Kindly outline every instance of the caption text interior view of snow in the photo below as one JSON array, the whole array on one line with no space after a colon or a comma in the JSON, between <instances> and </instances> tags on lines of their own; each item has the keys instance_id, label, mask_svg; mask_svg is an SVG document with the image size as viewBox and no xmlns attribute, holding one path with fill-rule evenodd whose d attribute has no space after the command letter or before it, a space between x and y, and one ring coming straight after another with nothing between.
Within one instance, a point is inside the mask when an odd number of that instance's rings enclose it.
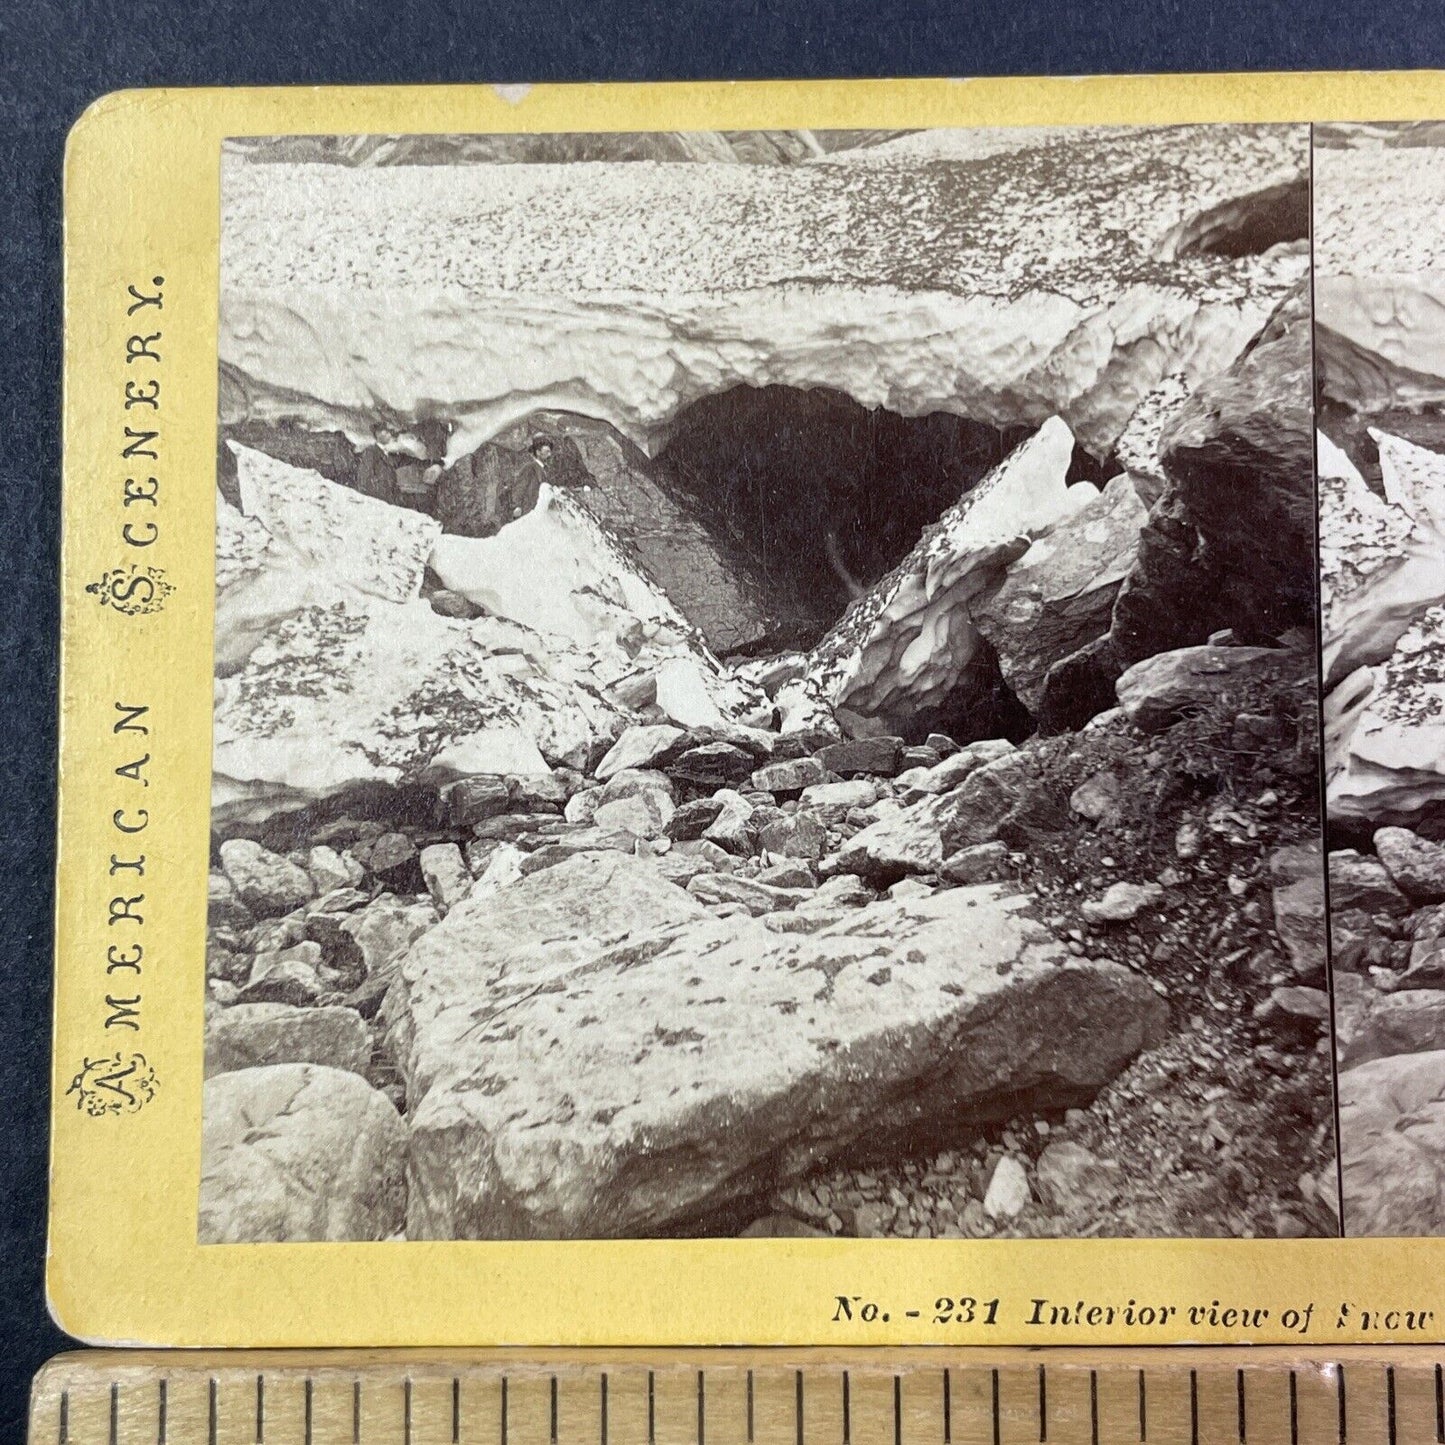
<instances>
[{"instance_id":1,"label":"caption text interior view of snow","mask_svg":"<svg viewBox=\"0 0 1445 1445\"><path fill-rule=\"evenodd\" d=\"M252 138L227 143L223 166L213 814L200 1235L206 1241L701 1237L1325 1236L1339 1232L1321 784L1309 127L1220 125L1078 129ZM1445 794L1438 720L1419 759L1399 731L1442 708L1445 324L1425 332L1427 356L1377 347L1385 273L1421 270L1411 304L1445 315L1427 251L1445 168L1372 132L1319 153L1320 300L1331 334L1319 383L1325 494L1356 530L1325 539L1330 717L1331 874L1343 879L1351 1109L1374 1131L1346 1162L1347 1201L1375 1226L1445 1227L1445 1192L1400 1194L1401 1109L1424 1110L1439 1170L1445 1126L1445 1041L1445 851L1429 840Z\"/></svg>"}]
</instances>

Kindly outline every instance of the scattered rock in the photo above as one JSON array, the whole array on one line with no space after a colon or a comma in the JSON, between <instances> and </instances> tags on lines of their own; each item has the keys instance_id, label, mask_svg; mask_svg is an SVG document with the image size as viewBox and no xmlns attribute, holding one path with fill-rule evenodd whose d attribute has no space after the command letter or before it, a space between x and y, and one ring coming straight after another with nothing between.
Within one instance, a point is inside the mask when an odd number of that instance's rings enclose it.
<instances>
[{"instance_id":1,"label":"scattered rock","mask_svg":"<svg viewBox=\"0 0 1445 1445\"><path fill-rule=\"evenodd\" d=\"M635 792L602 804L593 811L594 827L630 833L639 838L654 838L663 835L675 811L673 804L665 792L655 788L643 788Z\"/></svg>"},{"instance_id":2,"label":"scattered rock","mask_svg":"<svg viewBox=\"0 0 1445 1445\"><path fill-rule=\"evenodd\" d=\"M258 917L274 917L289 912L314 896L316 888L308 874L296 864L248 839L232 839L220 844L221 866L241 903Z\"/></svg>"},{"instance_id":3,"label":"scattered rock","mask_svg":"<svg viewBox=\"0 0 1445 1445\"><path fill-rule=\"evenodd\" d=\"M937 765L927 770L920 776L910 778L910 785L923 792L938 794L949 792L961 785L970 775L985 765L996 762L1016 751L1015 745L1001 738L976 741L957 750Z\"/></svg>"},{"instance_id":4,"label":"scattered rock","mask_svg":"<svg viewBox=\"0 0 1445 1445\"><path fill-rule=\"evenodd\" d=\"M371 1060L372 1038L366 1024L354 1009L333 1006L308 1008L281 1003L250 1003L231 1006L208 1018L205 1033L205 1077L243 1069L287 1063L307 1063L364 1074Z\"/></svg>"},{"instance_id":5,"label":"scattered rock","mask_svg":"<svg viewBox=\"0 0 1445 1445\"><path fill-rule=\"evenodd\" d=\"M1078 509L1040 532L1022 557L1011 566L998 590L972 606L971 619L997 652L1004 681L1035 718L1042 710L1045 679L1054 665L1107 633L1118 588L1133 567L1147 510L1128 476L1118 475L1091 496Z\"/></svg>"},{"instance_id":6,"label":"scattered rock","mask_svg":"<svg viewBox=\"0 0 1445 1445\"><path fill-rule=\"evenodd\" d=\"M1030 1186L1024 1165L1012 1155L1005 1155L998 1160L988 1184L983 1201L983 1208L989 1217L996 1220L1016 1218L1031 1202Z\"/></svg>"},{"instance_id":7,"label":"scattered rock","mask_svg":"<svg viewBox=\"0 0 1445 1445\"><path fill-rule=\"evenodd\" d=\"M317 895L324 895L336 890L355 886L364 876L363 870L351 859L351 866L333 849L324 845L317 845L310 849L307 856L307 870L314 884Z\"/></svg>"},{"instance_id":8,"label":"scattered rock","mask_svg":"<svg viewBox=\"0 0 1445 1445\"><path fill-rule=\"evenodd\" d=\"M817 756L822 767L845 778L870 775L892 777L899 771L904 745L902 738L887 736L876 736L835 743L821 749Z\"/></svg>"},{"instance_id":9,"label":"scattered rock","mask_svg":"<svg viewBox=\"0 0 1445 1445\"><path fill-rule=\"evenodd\" d=\"M1231 686L1278 676L1286 669L1289 659L1283 650L1254 647L1222 647L1198 646L1161 653L1146 658L1126 670L1115 685L1119 702L1129 720L1148 733L1164 730L1187 712L1215 703Z\"/></svg>"},{"instance_id":10,"label":"scattered rock","mask_svg":"<svg viewBox=\"0 0 1445 1445\"><path fill-rule=\"evenodd\" d=\"M755 761L751 753L729 742L710 742L688 749L668 765L669 774L676 781L694 788L713 790L748 779L754 770Z\"/></svg>"},{"instance_id":11,"label":"scattered rock","mask_svg":"<svg viewBox=\"0 0 1445 1445\"><path fill-rule=\"evenodd\" d=\"M1109 1204L1122 1190L1125 1182L1123 1169L1112 1160L1102 1159L1081 1145L1062 1139L1047 1145L1038 1158L1035 1168L1035 1181L1041 1201L1045 1206L1065 1215L1089 1213Z\"/></svg>"},{"instance_id":12,"label":"scattered rock","mask_svg":"<svg viewBox=\"0 0 1445 1445\"><path fill-rule=\"evenodd\" d=\"M1120 881L1111 885L1099 898L1087 900L1081 905L1084 916L1093 923L1122 923L1131 921L1145 910L1153 911L1158 909L1164 898L1164 889L1154 881L1141 884Z\"/></svg>"},{"instance_id":13,"label":"scattered rock","mask_svg":"<svg viewBox=\"0 0 1445 1445\"><path fill-rule=\"evenodd\" d=\"M1254 1017L1259 1024L1287 1038L1299 1036L1311 1041L1328 1031L1330 1020L1330 996L1322 989L1296 986L1274 988L1269 997L1256 1007Z\"/></svg>"},{"instance_id":14,"label":"scattered rock","mask_svg":"<svg viewBox=\"0 0 1445 1445\"><path fill-rule=\"evenodd\" d=\"M911 873L936 873L944 861L944 840L945 800L930 796L868 826L845 843L836 857L839 870L856 874L877 885L886 886Z\"/></svg>"},{"instance_id":15,"label":"scattered rock","mask_svg":"<svg viewBox=\"0 0 1445 1445\"><path fill-rule=\"evenodd\" d=\"M806 789L823 783L826 776L824 765L816 758L804 758L789 761L773 762L754 771L751 776L751 786L754 790L771 793L777 798L796 798Z\"/></svg>"},{"instance_id":16,"label":"scattered rock","mask_svg":"<svg viewBox=\"0 0 1445 1445\"><path fill-rule=\"evenodd\" d=\"M1073 812L1107 829L1115 826L1121 814L1124 785L1122 777L1116 771L1106 770L1092 775L1070 793L1069 805Z\"/></svg>"},{"instance_id":17,"label":"scattered rock","mask_svg":"<svg viewBox=\"0 0 1445 1445\"><path fill-rule=\"evenodd\" d=\"M766 884L760 881L729 874L702 874L694 878L687 886L688 894L709 905L739 903L753 916L793 908L804 900L809 885L799 888L788 888Z\"/></svg>"},{"instance_id":18,"label":"scattered rock","mask_svg":"<svg viewBox=\"0 0 1445 1445\"><path fill-rule=\"evenodd\" d=\"M1302 861L1295 872L1293 881L1273 889L1272 906L1276 930L1287 951L1297 977L1306 982L1323 981L1326 959L1325 885L1319 845L1312 843L1300 855Z\"/></svg>"},{"instance_id":19,"label":"scattered rock","mask_svg":"<svg viewBox=\"0 0 1445 1445\"><path fill-rule=\"evenodd\" d=\"M1341 1071L1339 1078L1340 1136L1345 1231L1352 1236L1424 1236L1445 1232L1445 1049L1378 1059Z\"/></svg>"},{"instance_id":20,"label":"scattered rock","mask_svg":"<svg viewBox=\"0 0 1445 1445\"><path fill-rule=\"evenodd\" d=\"M424 885L420 869L418 850L408 835L401 832L390 832L376 839L369 852L366 860L371 872L386 885L404 892L412 892Z\"/></svg>"},{"instance_id":21,"label":"scattered rock","mask_svg":"<svg viewBox=\"0 0 1445 1445\"><path fill-rule=\"evenodd\" d=\"M939 876L947 882L962 886L997 881L1005 876L1009 860L1009 849L1001 842L995 841L966 848L944 860L939 869Z\"/></svg>"},{"instance_id":22,"label":"scattered rock","mask_svg":"<svg viewBox=\"0 0 1445 1445\"><path fill-rule=\"evenodd\" d=\"M302 1006L314 1003L325 989L318 972L322 960L322 949L318 943L306 941L285 949L261 952L256 955L248 981L239 994L239 1001L244 1004L279 1003Z\"/></svg>"},{"instance_id":23,"label":"scattered rock","mask_svg":"<svg viewBox=\"0 0 1445 1445\"><path fill-rule=\"evenodd\" d=\"M303 1063L284 1063L219 1074L205 1082L202 1112L202 1169L198 1236L203 1244L234 1243L380 1241L400 1233L406 1212L406 1126L389 1100L354 1072Z\"/></svg>"},{"instance_id":24,"label":"scattered rock","mask_svg":"<svg viewBox=\"0 0 1445 1445\"><path fill-rule=\"evenodd\" d=\"M816 817L808 813L796 813L771 821L761 828L758 836L759 846L772 855L785 857L816 860L822 856L827 844L827 832L823 823Z\"/></svg>"},{"instance_id":25,"label":"scattered rock","mask_svg":"<svg viewBox=\"0 0 1445 1445\"><path fill-rule=\"evenodd\" d=\"M460 780L443 791L450 821L457 827L470 827L477 823L511 811L511 796L505 780L499 777L479 776Z\"/></svg>"},{"instance_id":26,"label":"scattered rock","mask_svg":"<svg viewBox=\"0 0 1445 1445\"><path fill-rule=\"evenodd\" d=\"M428 890L441 913L446 911L467 896L473 884L473 877L457 845L444 843L431 845L422 849L419 855L420 868Z\"/></svg>"},{"instance_id":27,"label":"scattered rock","mask_svg":"<svg viewBox=\"0 0 1445 1445\"><path fill-rule=\"evenodd\" d=\"M745 855L753 851L749 828L754 812L753 806L737 792L723 788L714 793L714 801L721 802L722 806L714 820L703 830L702 838L719 846L729 853Z\"/></svg>"},{"instance_id":28,"label":"scattered rock","mask_svg":"<svg viewBox=\"0 0 1445 1445\"><path fill-rule=\"evenodd\" d=\"M250 928L255 920L251 911L238 897L234 885L226 874L213 872L208 875L208 898L207 921L210 928L234 929L243 930Z\"/></svg>"},{"instance_id":29,"label":"scattered rock","mask_svg":"<svg viewBox=\"0 0 1445 1445\"><path fill-rule=\"evenodd\" d=\"M1409 911L1410 903L1378 859L1362 855L1353 849L1333 850L1328 857L1329 894L1331 911L1336 914L1352 909L1401 916Z\"/></svg>"},{"instance_id":30,"label":"scattered rock","mask_svg":"<svg viewBox=\"0 0 1445 1445\"><path fill-rule=\"evenodd\" d=\"M1407 896L1418 903L1431 903L1445 900L1445 846L1431 842L1402 827L1386 827L1375 831L1373 842L1380 861L1394 883Z\"/></svg>"},{"instance_id":31,"label":"scattered rock","mask_svg":"<svg viewBox=\"0 0 1445 1445\"><path fill-rule=\"evenodd\" d=\"M597 766L595 775L599 782L606 782L617 773L627 769L644 769L661 759L687 736L683 729L668 724L633 725L625 729Z\"/></svg>"}]
</instances>

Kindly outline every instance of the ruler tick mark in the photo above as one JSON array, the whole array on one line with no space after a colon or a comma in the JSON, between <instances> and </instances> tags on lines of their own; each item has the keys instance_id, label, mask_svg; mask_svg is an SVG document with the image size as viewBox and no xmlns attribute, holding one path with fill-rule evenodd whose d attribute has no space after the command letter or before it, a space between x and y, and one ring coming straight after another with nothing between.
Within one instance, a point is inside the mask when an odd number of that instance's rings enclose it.
<instances>
[{"instance_id":1,"label":"ruler tick mark","mask_svg":"<svg viewBox=\"0 0 1445 1445\"><path fill-rule=\"evenodd\" d=\"M557 1445L558 1439L558 1380L554 1373L550 1378L549 1401L549 1420L550 1432L549 1436L551 1445Z\"/></svg>"},{"instance_id":2,"label":"ruler tick mark","mask_svg":"<svg viewBox=\"0 0 1445 1445\"><path fill-rule=\"evenodd\" d=\"M452 1433L451 1437L453 1445L457 1445L460 1440L460 1379L457 1375L452 1378Z\"/></svg>"},{"instance_id":3,"label":"ruler tick mark","mask_svg":"<svg viewBox=\"0 0 1445 1445\"><path fill-rule=\"evenodd\" d=\"M1041 1364L1038 1368L1038 1404L1039 1426L1039 1442L1047 1442L1047 1388L1045 1367Z\"/></svg>"},{"instance_id":4,"label":"ruler tick mark","mask_svg":"<svg viewBox=\"0 0 1445 1445\"><path fill-rule=\"evenodd\" d=\"M804 1378L802 1370L796 1370L795 1375L795 1431L796 1445L804 1445Z\"/></svg>"},{"instance_id":5,"label":"ruler tick mark","mask_svg":"<svg viewBox=\"0 0 1445 1445\"><path fill-rule=\"evenodd\" d=\"M260 1445L264 1440L264 1375L258 1374L255 1381L256 1407L255 1441Z\"/></svg>"},{"instance_id":6,"label":"ruler tick mark","mask_svg":"<svg viewBox=\"0 0 1445 1445\"><path fill-rule=\"evenodd\" d=\"M951 1371L946 1367L943 1374L943 1433L944 1445L951 1445Z\"/></svg>"},{"instance_id":7,"label":"ruler tick mark","mask_svg":"<svg viewBox=\"0 0 1445 1445\"><path fill-rule=\"evenodd\" d=\"M1445 1367L1437 1363L1434 1368L1436 1435L1437 1445L1441 1445L1445 1440Z\"/></svg>"},{"instance_id":8,"label":"ruler tick mark","mask_svg":"<svg viewBox=\"0 0 1445 1445\"><path fill-rule=\"evenodd\" d=\"M653 1371L649 1371L647 1378L647 1435L648 1445L655 1445L655 1380Z\"/></svg>"},{"instance_id":9,"label":"ruler tick mark","mask_svg":"<svg viewBox=\"0 0 1445 1445\"><path fill-rule=\"evenodd\" d=\"M608 1376L605 1371L601 1373L599 1394L600 1400L600 1445L608 1445Z\"/></svg>"},{"instance_id":10,"label":"ruler tick mark","mask_svg":"<svg viewBox=\"0 0 1445 1445\"><path fill-rule=\"evenodd\" d=\"M208 1387L208 1437L209 1445L216 1445L218 1433L218 1383L215 1377L210 1377Z\"/></svg>"},{"instance_id":11,"label":"ruler tick mark","mask_svg":"<svg viewBox=\"0 0 1445 1445\"><path fill-rule=\"evenodd\" d=\"M158 1412L157 1445L167 1445L167 1435L168 1393L167 1380L163 1378L159 1381L158 1390Z\"/></svg>"},{"instance_id":12,"label":"ruler tick mark","mask_svg":"<svg viewBox=\"0 0 1445 1445\"><path fill-rule=\"evenodd\" d=\"M68 1445L69 1437L69 1395L68 1390L62 1390L60 1400L58 1437L60 1445Z\"/></svg>"},{"instance_id":13,"label":"ruler tick mark","mask_svg":"<svg viewBox=\"0 0 1445 1445\"><path fill-rule=\"evenodd\" d=\"M1092 1445L1099 1445L1098 1383L1096 1370L1090 1369L1090 1404L1091 1438Z\"/></svg>"},{"instance_id":14,"label":"ruler tick mark","mask_svg":"<svg viewBox=\"0 0 1445 1445\"><path fill-rule=\"evenodd\" d=\"M1191 1445L1199 1445L1198 1381L1196 1370L1190 1369L1190 1433Z\"/></svg>"},{"instance_id":15,"label":"ruler tick mark","mask_svg":"<svg viewBox=\"0 0 1445 1445\"><path fill-rule=\"evenodd\" d=\"M1397 1445L1396 1408L1395 1373L1393 1366L1388 1366L1386 1372L1387 1414L1387 1423L1388 1445Z\"/></svg>"},{"instance_id":16,"label":"ruler tick mark","mask_svg":"<svg viewBox=\"0 0 1445 1445\"><path fill-rule=\"evenodd\" d=\"M1347 1406L1345 1372L1342 1364L1336 1364L1337 1377L1337 1439L1340 1445L1344 1445L1347 1438Z\"/></svg>"},{"instance_id":17,"label":"ruler tick mark","mask_svg":"<svg viewBox=\"0 0 1445 1445\"><path fill-rule=\"evenodd\" d=\"M405 1445L411 1445L412 1437L412 1378L408 1376L404 1379L403 1400L403 1431ZM553 1438L555 1443L555 1431Z\"/></svg>"},{"instance_id":18,"label":"ruler tick mark","mask_svg":"<svg viewBox=\"0 0 1445 1445\"><path fill-rule=\"evenodd\" d=\"M705 1374L700 1368L697 1373L697 1445L705 1445Z\"/></svg>"},{"instance_id":19,"label":"ruler tick mark","mask_svg":"<svg viewBox=\"0 0 1445 1445\"><path fill-rule=\"evenodd\" d=\"M999 1370L993 1367L991 1374L992 1445L1001 1445L1000 1392Z\"/></svg>"},{"instance_id":20,"label":"ruler tick mark","mask_svg":"<svg viewBox=\"0 0 1445 1445\"><path fill-rule=\"evenodd\" d=\"M1297 1376L1295 1371L1291 1370L1289 1374L1290 1437L1291 1445L1299 1445L1298 1412L1298 1397Z\"/></svg>"},{"instance_id":21,"label":"ruler tick mark","mask_svg":"<svg viewBox=\"0 0 1445 1445\"><path fill-rule=\"evenodd\" d=\"M362 1386L361 1381L358 1377L353 1383L353 1445L360 1445L361 1437L361 1408Z\"/></svg>"},{"instance_id":22,"label":"ruler tick mark","mask_svg":"<svg viewBox=\"0 0 1445 1445\"><path fill-rule=\"evenodd\" d=\"M500 1408L500 1445L507 1445L508 1435L508 1380L505 1374L501 1377Z\"/></svg>"},{"instance_id":23,"label":"ruler tick mark","mask_svg":"<svg viewBox=\"0 0 1445 1445\"><path fill-rule=\"evenodd\" d=\"M313 1433L313 1406L314 1392L312 1378L306 1377L304 1384L304 1435L305 1445L312 1445Z\"/></svg>"},{"instance_id":24,"label":"ruler tick mark","mask_svg":"<svg viewBox=\"0 0 1445 1445\"><path fill-rule=\"evenodd\" d=\"M901 1376L896 1374L893 1378L894 1435L894 1445L902 1445L902 1425Z\"/></svg>"},{"instance_id":25,"label":"ruler tick mark","mask_svg":"<svg viewBox=\"0 0 1445 1445\"><path fill-rule=\"evenodd\" d=\"M850 1372L845 1368L842 1375L842 1433L843 1445L851 1445L851 1413L850 1390Z\"/></svg>"},{"instance_id":26,"label":"ruler tick mark","mask_svg":"<svg viewBox=\"0 0 1445 1445\"><path fill-rule=\"evenodd\" d=\"M746 1379L746 1413L747 1437L748 1445L753 1445L754 1439L754 1382L753 1371L749 1368Z\"/></svg>"},{"instance_id":27,"label":"ruler tick mark","mask_svg":"<svg viewBox=\"0 0 1445 1445\"><path fill-rule=\"evenodd\" d=\"M117 1445L118 1439L118 1383L113 1382L110 1387L109 1396L109 1445Z\"/></svg>"},{"instance_id":28,"label":"ruler tick mark","mask_svg":"<svg viewBox=\"0 0 1445 1445\"><path fill-rule=\"evenodd\" d=\"M1148 1438L1147 1429L1147 1389L1145 1371L1141 1368L1138 1373L1139 1438L1141 1442L1146 1442Z\"/></svg>"},{"instance_id":29,"label":"ruler tick mark","mask_svg":"<svg viewBox=\"0 0 1445 1445\"><path fill-rule=\"evenodd\" d=\"M1246 1398L1245 1371L1241 1368L1236 1370L1237 1424L1237 1437L1240 1445L1245 1445L1247 1433Z\"/></svg>"}]
</instances>

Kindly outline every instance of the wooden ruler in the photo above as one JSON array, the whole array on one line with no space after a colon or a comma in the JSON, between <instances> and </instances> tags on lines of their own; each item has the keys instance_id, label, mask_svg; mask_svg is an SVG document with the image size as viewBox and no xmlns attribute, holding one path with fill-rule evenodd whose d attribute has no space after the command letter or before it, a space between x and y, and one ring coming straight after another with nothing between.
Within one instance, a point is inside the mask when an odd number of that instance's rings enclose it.
<instances>
[{"instance_id":1,"label":"wooden ruler","mask_svg":"<svg viewBox=\"0 0 1445 1445\"><path fill-rule=\"evenodd\" d=\"M1114 1350L693 1350L388 1352L94 1351L59 1356L35 1380L30 1445L721 1445L1122 1445L1340 1445L1409 1445L1445 1442L1445 1349L1404 1348L1329 1354L1280 1348Z\"/></svg>"}]
</instances>

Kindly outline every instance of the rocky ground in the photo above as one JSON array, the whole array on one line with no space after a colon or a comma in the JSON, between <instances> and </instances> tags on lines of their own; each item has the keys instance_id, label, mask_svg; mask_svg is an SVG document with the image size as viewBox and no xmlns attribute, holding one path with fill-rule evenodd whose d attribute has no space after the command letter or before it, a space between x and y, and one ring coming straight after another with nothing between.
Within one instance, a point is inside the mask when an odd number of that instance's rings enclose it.
<instances>
[{"instance_id":1,"label":"rocky ground","mask_svg":"<svg viewBox=\"0 0 1445 1445\"><path fill-rule=\"evenodd\" d=\"M605 853L637 860L698 921L759 919L773 938L814 934L894 902L907 905L950 893L1021 894L1062 969L1074 960L1124 968L1148 990L1128 1004L1150 1019L1145 1052L1114 1078L1092 1077L1071 1106L1067 1086L1039 1090L1032 1107L953 1129L952 1147L938 1152L891 1142L880 1160L841 1172L821 1167L772 1197L757 1191L727 1209L751 1231L918 1235L1304 1233L1330 1229L1327 1126L1326 1005L1309 798L1313 794L1309 658L1293 656L1288 686L1248 678L1252 649L1218 646L1173 655L1080 736L959 746L940 735L912 748L889 736L852 742L743 729L689 731L665 724L634 725L585 773L466 779L441 792L436 818L399 827L344 815L304 831L312 846L283 855L249 839L222 843L213 879L207 1072L292 1062L355 1071L407 1115L409 1094L398 1071L397 1007L382 1007L387 991L428 987L401 964L409 948L457 905ZM901 943L882 938L874 972L908 966ZM1063 1017L1079 1053L1093 1047L1079 1018ZM269 836L278 847L299 830L288 817Z\"/></svg>"},{"instance_id":2,"label":"rocky ground","mask_svg":"<svg viewBox=\"0 0 1445 1445\"><path fill-rule=\"evenodd\" d=\"M1083 322L1100 369L1067 381L1074 421L1047 413L998 431L1017 370L991 376L993 403L972 416L951 353L909 353L918 397L952 393L963 428L897 414L875 428L849 362L830 378L849 405L741 408L732 423L759 429L744 450L691 445L689 490L596 414L511 395L508 424L473 447L448 419L375 406L365 432L272 376L264 407L224 413L218 525L217 678L201 1237L206 1240L714 1235L1310 1235L1336 1231L1319 821L1309 311L1291 259L1292 133L1212 127L1208 136L1089 131L972 147L908 136L818 161L780 216L821 187L852 199L882 185L890 224L942 228L960 294L977 266L1008 294L1020 252L957 200L1007 176L1055 231L1058 286L1105 287L1069 304L1112 308L1107 336ZM813 425L825 461L868 453L854 479L936 507L871 553L853 535L872 512L786 508L811 478L722 474ZM792 555L795 586L824 558L847 587L830 620L783 648L771 620ZM789 310L749 312L762 351L794 345ZM706 503L715 484L753 492L745 528ZM568 365L593 367L615 313L603 306ZM227 215L251 256L264 229L239 192ZM518 166L496 216L520 225L513 187L560 184ZM1158 232L1101 243L1100 228L1143 214ZM224 310L233 336L256 295L232 281ZM314 293L284 276L265 305L298 306ZM1024 289L1040 304L1053 282L1042 250ZM812 162L727 169L766 172L774 189ZM852 358L876 362L889 343L862 331ZM1200 348L1199 306L1226 316ZM925 471L943 441L963 460ZM785 545L757 545L772 515Z\"/></svg>"}]
</instances>

